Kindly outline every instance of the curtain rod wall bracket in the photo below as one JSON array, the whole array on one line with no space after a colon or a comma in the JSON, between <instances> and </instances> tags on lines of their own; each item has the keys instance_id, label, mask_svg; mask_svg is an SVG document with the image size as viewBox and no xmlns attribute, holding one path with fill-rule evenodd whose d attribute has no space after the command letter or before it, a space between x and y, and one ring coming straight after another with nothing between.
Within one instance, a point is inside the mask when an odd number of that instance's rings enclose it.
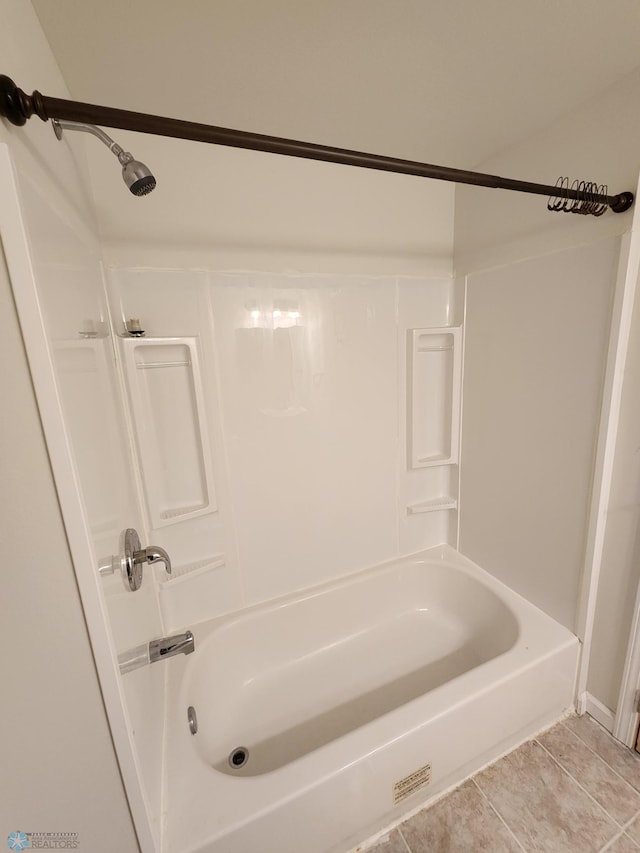
<instances>
[{"instance_id":1,"label":"curtain rod wall bracket","mask_svg":"<svg viewBox=\"0 0 640 853\"><path fill-rule=\"evenodd\" d=\"M619 194L615 198L616 200L610 205L610 209L616 213L626 212L633 204L634 200L634 194L628 190Z\"/></svg>"},{"instance_id":2,"label":"curtain rod wall bracket","mask_svg":"<svg viewBox=\"0 0 640 853\"><path fill-rule=\"evenodd\" d=\"M335 163L472 185L510 190L584 202L584 193L578 190L511 179L469 171L270 136L84 103L48 97L36 90L30 96L19 89L11 78L0 74L0 114L17 126L22 126L35 114L44 122L52 118L170 137ZM586 205L576 207L573 212L591 213L590 207L600 204L619 214L632 206L634 199L633 193L627 191L614 196L592 193Z\"/></svg>"}]
</instances>

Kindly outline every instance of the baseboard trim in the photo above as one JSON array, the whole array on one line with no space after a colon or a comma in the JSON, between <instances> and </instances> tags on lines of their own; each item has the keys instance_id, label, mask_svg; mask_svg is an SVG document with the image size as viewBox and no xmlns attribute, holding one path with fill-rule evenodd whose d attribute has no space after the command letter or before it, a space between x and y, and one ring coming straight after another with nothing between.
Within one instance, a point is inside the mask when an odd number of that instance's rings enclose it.
<instances>
[{"instance_id":1,"label":"baseboard trim","mask_svg":"<svg viewBox=\"0 0 640 853\"><path fill-rule=\"evenodd\" d=\"M613 731L615 720L615 713L589 693L586 692L581 695L578 705L578 713L587 713L592 717L610 733Z\"/></svg>"}]
</instances>

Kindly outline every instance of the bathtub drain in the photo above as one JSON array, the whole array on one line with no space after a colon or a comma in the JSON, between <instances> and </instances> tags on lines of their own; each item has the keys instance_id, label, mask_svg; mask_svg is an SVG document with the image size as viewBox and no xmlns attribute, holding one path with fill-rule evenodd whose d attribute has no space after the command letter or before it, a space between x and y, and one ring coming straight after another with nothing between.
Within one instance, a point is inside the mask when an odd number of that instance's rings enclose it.
<instances>
[{"instance_id":1,"label":"bathtub drain","mask_svg":"<svg viewBox=\"0 0 640 853\"><path fill-rule=\"evenodd\" d=\"M230 753L228 761L232 769L239 769L247 763L249 755L248 749L244 747L237 747Z\"/></svg>"}]
</instances>

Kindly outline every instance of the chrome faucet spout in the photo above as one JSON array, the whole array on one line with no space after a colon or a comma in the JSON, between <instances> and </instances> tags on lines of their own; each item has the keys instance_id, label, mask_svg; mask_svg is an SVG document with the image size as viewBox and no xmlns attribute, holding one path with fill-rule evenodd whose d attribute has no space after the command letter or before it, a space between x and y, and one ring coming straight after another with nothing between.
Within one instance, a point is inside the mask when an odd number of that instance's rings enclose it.
<instances>
[{"instance_id":1,"label":"chrome faucet spout","mask_svg":"<svg viewBox=\"0 0 640 853\"><path fill-rule=\"evenodd\" d=\"M186 631L185 633L154 640L148 643L128 650L119 655L118 659L120 672L124 674L168 657L180 654L189 654L195 650L195 644L194 637L191 631Z\"/></svg>"},{"instance_id":2,"label":"chrome faucet spout","mask_svg":"<svg viewBox=\"0 0 640 853\"><path fill-rule=\"evenodd\" d=\"M191 654L195 649L195 644L194 637L191 631L186 631L185 633L159 639L149 642L149 662L153 663L164 658L180 654Z\"/></svg>"}]
</instances>

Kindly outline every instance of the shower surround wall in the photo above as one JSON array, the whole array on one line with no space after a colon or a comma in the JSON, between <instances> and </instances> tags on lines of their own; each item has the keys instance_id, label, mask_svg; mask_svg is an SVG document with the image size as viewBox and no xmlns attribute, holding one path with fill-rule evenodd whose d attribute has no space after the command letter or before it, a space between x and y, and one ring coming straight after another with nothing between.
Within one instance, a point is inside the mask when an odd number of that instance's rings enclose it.
<instances>
[{"instance_id":1,"label":"shower surround wall","mask_svg":"<svg viewBox=\"0 0 640 853\"><path fill-rule=\"evenodd\" d=\"M580 586L583 569L589 561L587 529L591 511L593 462L599 436L606 353L621 237L630 230L633 212L593 218L548 213L543 200L512 193L506 204L503 195L460 186L456 190L455 272L468 275L466 396L463 435L460 545L463 552L578 633L585 625L586 588ZM640 119L627 108L640 97L640 73L638 69L532 137L477 166L480 170L500 174L518 174L524 180L552 182L560 169L572 169L571 178L607 180L611 191L635 187L640 166ZM588 709L610 726L616 708L638 577L636 522L640 510L634 441L626 434L614 470L612 501L608 506L595 615L587 691L595 701ZM490 488L498 487L504 506L487 499L484 476L491 471ZM482 376L491 403L472 385ZM522 555L520 563L507 565L506 550ZM624 113L624 132L611 135L611 129ZM633 427L634 403L630 403L626 431ZM517 482L515 461L525 478ZM532 452L516 456L525 447Z\"/></svg>"},{"instance_id":2,"label":"shower surround wall","mask_svg":"<svg viewBox=\"0 0 640 853\"><path fill-rule=\"evenodd\" d=\"M178 515L149 534L175 557L176 578L160 580L160 602L167 627L187 627L193 622L326 581L402 554L443 542L456 543L458 465L454 463L411 468L408 459L406 382L410 329L455 326L461 318L460 289L448 275L433 278L257 273L110 268L108 274L111 307L117 331L127 318L138 318L154 346L170 338L197 340L206 426L210 438L216 506L196 518ZM442 421L446 398L435 391L427 417ZM444 495L450 498L449 508L424 511L424 505ZM142 459L140 486L144 494L145 465ZM141 425L132 422L134 436Z\"/></svg>"},{"instance_id":3,"label":"shower surround wall","mask_svg":"<svg viewBox=\"0 0 640 853\"><path fill-rule=\"evenodd\" d=\"M613 297L620 246L617 237L593 245L578 247L467 276L465 401L463 430L461 550L571 630L577 627L579 592L586 545L589 507Z\"/></svg>"},{"instance_id":4,"label":"shower surround wall","mask_svg":"<svg viewBox=\"0 0 640 853\"><path fill-rule=\"evenodd\" d=\"M33 182L31 173L19 173L20 206L29 240L28 250L35 284L37 313L21 314L21 322L34 336L36 322L47 350L48 386L56 392L68 461L60 456L60 438L47 434L71 548L84 605L94 630L93 643L109 705L115 691L126 699L126 713L110 705L111 725L135 743L144 794L131 776L127 780L130 801L147 809L156 840L160 837L162 714L154 710L164 705L164 678L160 668L145 668L120 683L114 656L163 634L154 583L148 581L135 597L125 589L119 572L99 577L98 568L120 554L122 531L129 526L143 530L131 469L122 402L114 363L100 259L100 249L94 232L73 210L43 193L41 185ZM16 278L12 285L26 293L32 282ZM15 248L7 243L9 268L15 267ZM45 428L53 429L51 410L43 418ZM24 305L24 295L17 304Z\"/></svg>"}]
</instances>

